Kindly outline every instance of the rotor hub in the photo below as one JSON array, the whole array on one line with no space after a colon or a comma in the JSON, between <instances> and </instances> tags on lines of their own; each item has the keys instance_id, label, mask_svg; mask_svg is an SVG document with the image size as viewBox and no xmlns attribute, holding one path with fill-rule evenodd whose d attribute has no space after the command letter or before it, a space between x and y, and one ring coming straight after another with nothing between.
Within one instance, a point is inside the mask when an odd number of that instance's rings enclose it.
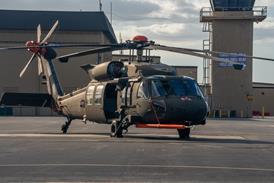
<instances>
[{"instance_id":1,"label":"rotor hub","mask_svg":"<svg viewBox=\"0 0 274 183\"><path fill-rule=\"evenodd\" d=\"M42 50L39 43L35 41L27 41L26 44L25 44L28 49L28 51L32 52L33 53L41 53L41 49Z\"/></svg>"},{"instance_id":2,"label":"rotor hub","mask_svg":"<svg viewBox=\"0 0 274 183\"><path fill-rule=\"evenodd\" d=\"M148 38L146 36L140 35L138 35L133 38L133 42L140 43L144 43L148 42Z\"/></svg>"}]
</instances>

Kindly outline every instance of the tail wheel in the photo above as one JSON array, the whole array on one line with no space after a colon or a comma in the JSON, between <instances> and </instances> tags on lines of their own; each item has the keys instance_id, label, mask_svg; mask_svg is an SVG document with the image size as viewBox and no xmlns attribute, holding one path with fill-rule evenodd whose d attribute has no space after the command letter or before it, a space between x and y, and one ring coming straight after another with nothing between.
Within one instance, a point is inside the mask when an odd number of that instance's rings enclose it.
<instances>
[{"instance_id":1,"label":"tail wheel","mask_svg":"<svg viewBox=\"0 0 274 183\"><path fill-rule=\"evenodd\" d=\"M183 129L177 129L179 136L180 139L182 139L186 140L190 138L190 128L187 128Z\"/></svg>"},{"instance_id":2,"label":"tail wheel","mask_svg":"<svg viewBox=\"0 0 274 183\"><path fill-rule=\"evenodd\" d=\"M65 122L66 123L62 125L61 128L62 132L65 134L66 134L71 124L72 118L71 120L68 116L68 120L69 121Z\"/></svg>"},{"instance_id":3,"label":"tail wheel","mask_svg":"<svg viewBox=\"0 0 274 183\"><path fill-rule=\"evenodd\" d=\"M122 123L117 121L113 121L111 125L111 131L110 135L111 137L115 137L119 138L123 137L123 132Z\"/></svg>"},{"instance_id":4,"label":"tail wheel","mask_svg":"<svg viewBox=\"0 0 274 183\"><path fill-rule=\"evenodd\" d=\"M63 124L61 127L62 132L65 134L67 133L68 128L66 124Z\"/></svg>"}]
</instances>

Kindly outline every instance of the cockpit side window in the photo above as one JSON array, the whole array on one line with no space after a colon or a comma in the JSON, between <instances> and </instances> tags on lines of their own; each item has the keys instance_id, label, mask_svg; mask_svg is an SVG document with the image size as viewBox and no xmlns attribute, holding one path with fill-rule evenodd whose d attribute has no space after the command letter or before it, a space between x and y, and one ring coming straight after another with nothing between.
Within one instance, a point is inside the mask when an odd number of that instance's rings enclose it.
<instances>
[{"instance_id":1,"label":"cockpit side window","mask_svg":"<svg viewBox=\"0 0 274 183\"><path fill-rule=\"evenodd\" d=\"M185 80L183 80L183 85L184 85L187 92L187 95L192 96L199 96L203 97L203 95L196 81L187 79Z\"/></svg>"},{"instance_id":2,"label":"cockpit side window","mask_svg":"<svg viewBox=\"0 0 274 183\"><path fill-rule=\"evenodd\" d=\"M147 96L147 93L145 87L144 89L144 84L145 83L141 82L138 89L137 96L139 98L145 98L146 100Z\"/></svg>"},{"instance_id":3,"label":"cockpit side window","mask_svg":"<svg viewBox=\"0 0 274 183\"><path fill-rule=\"evenodd\" d=\"M163 81L159 80L152 80L151 85L151 96L154 97L165 96L167 95L167 91L171 88L166 84L164 85Z\"/></svg>"},{"instance_id":4,"label":"cockpit side window","mask_svg":"<svg viewBox=\"0 0 274 183\"><path fill-rule=\"evenodd\" d=\"M197 92L199 96L204 97L204 95L200 87L196 81L195 84L195 85Z\"/></svg>"}]
</instances>

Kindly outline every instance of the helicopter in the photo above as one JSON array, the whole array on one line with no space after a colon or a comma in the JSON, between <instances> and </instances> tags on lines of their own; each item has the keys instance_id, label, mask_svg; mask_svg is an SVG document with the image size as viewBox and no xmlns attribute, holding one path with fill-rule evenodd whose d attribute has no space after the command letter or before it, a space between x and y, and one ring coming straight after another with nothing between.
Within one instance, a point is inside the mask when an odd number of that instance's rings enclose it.
<instances>
[{"instance_id":1,"label":"helicopter","mask_svg":"<svg viewBox=\"0 0 274 183\"><path fill-rule=\"evenodd\" d=\"M41 25L37 27L37 41L27 41L25 46L15 47L0 48L0 51L7 50L26 49L33 54L19 75L21 78L36 57L37 57L38 69L38 75L42 74L45 85L46 84L48 93L4 93L1 98L0 105L13 106L19 105L24 106L48 107L53 109L60 115L64 116L67 120L61 127L62 133L67 133L72 121L78 119L86 123L87 121L94 122L101 124L110 124L110 136L120 138L127 132L129 127L134 125L138 128L159 128L176 129L180 139L189 139L191 127L198 125L205 125L209 111L209 107L196 80L185 76L178 76L172 67L162 63L151 63L150 50L160 50L172 52L210 59L214 61L232 64L233 68L239 70L243 70L246 64L218 57L218 55L224 52L214 52L195 49L172 47L156 44L144 36L137 36L123 43L111 44L64 44L48 43L47 41L58 26L59 20L53 26L43 40L41 40ZM58 78L54 65L55 60L66 63L72 58L98 53L117 51L118 50L129 50L133 54L135 49L137 54L136 59L132 57L126 61L121 60L117 61L113 60L95 65L87 64L80 67L88 74L90 81L86 87L79 89L68 94L64 94L63 90ZM90 49L57 57L56 49L65 47L90 47ZM273 59L243 55L240 57L253 58L274 61ZM235 54L229 53L224 53L226 54L235 56Z\"/></svg>"}]
</instances>

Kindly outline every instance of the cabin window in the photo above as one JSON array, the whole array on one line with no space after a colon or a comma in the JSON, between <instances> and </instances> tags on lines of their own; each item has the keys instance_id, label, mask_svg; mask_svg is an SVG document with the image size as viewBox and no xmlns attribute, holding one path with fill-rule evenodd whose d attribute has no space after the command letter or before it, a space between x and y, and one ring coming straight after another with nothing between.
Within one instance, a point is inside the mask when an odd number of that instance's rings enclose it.
<instances>
[{"instance_id":1,"label":"cabin window","mask_svg":"<svg viewBox=\"0 0 274 183\"><path fill-rule=\"evenodd\" d=\"M87 91L87 105L92 105L94 101L93 98L93 97L95 86L90 86Z\"/></svg>"},{"instance_id":2,"label":"cabin window","mask_svg":"<svg viewBox=\"0 0 274 183\"><path fill-rule=\"evenodd\" d=\"M131 91L132 87L130 86L128 87L127 88L127 95L126 93L127 97L127 106L130 106L131 104Z\"/></svg>"},{"instance_id":3,"label":"cabin window","mask_svg":"<svg viewBox=\"0 0 274 183\"><path fill-rule=\"evenodd\" d=\"M131 97L132 87L130 86L125 88L124 88L122 92L120 93L122 94L121 99L121 105L124 106L130 106L131 104Z\"/></svg>"},{"instance_id":4,"label":"cabin window","mask_svg":"<svg viewBox=\"0 0 274 183\"><path fill-rule=\"evenodd\" d=\"M127 88L124 88L121 93L121 105L124 106L126 105L126 92Z\"/></svg>"},{"instance_id":5,"label":"cabin window","mask_svg":"<svg viewBox=\"0 0 274 183\"><path fill-rule=\"evenodd\" d=\"M98 85L95 92L94 103L96 105L101 105L102 101L102 97L103 87L105 86L101 85Z\"/></svg>"}]
</instances>

